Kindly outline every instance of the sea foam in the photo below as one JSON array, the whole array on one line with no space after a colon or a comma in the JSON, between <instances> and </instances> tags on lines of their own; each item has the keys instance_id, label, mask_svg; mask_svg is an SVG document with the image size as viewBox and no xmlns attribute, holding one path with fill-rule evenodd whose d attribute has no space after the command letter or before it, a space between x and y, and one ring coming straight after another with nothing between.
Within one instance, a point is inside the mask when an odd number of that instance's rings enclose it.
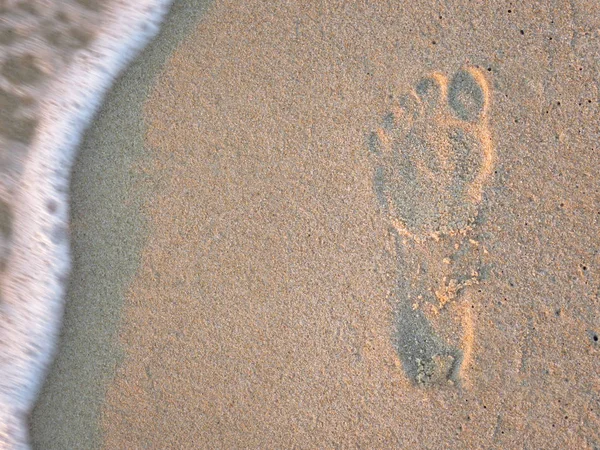
<instances>
[{"instance_id":1,"label":"sea foam","mask_svg":"<svg viewBox=\"0 0 600 450\"><path fill-rule=\"evenodd\" d=\"M37 126L27 149L21 174L7 200L12 215L10 252L0 279L0 449L29 449L27 420L53 356L63 313L64 295L71 263L68 233L68 189L71 166L82 135L111 84L125 66L147 43L156 33L171 1L167 0L140 0L133 2L122 0L102 5L102 22L93 39L85 46L77 50L58 74L54 76L39 103Z\"/></svg>"}]
</instances>

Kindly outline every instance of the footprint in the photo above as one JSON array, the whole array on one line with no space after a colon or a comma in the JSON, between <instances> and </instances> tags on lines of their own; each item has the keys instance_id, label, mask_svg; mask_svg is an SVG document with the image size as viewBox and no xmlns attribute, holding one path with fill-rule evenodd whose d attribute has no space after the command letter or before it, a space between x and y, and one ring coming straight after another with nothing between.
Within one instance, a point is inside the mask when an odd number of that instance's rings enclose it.
<instances>
[{"instance_id":1,"label":"footprint","mask_svg":"<svg viewBox=\"0 0 600 450\"><path fill-rule=\"evenodd\" d=\"M375 186L377 197L383 209L388 213L399 233L420 239L458 232L470 226L477 214L477 206L481 200L483 185L490 175L494 164L494 153L488 126L488 110L490 102L490 94L486 79L478 69L468 68L456 73L449 82L444 75L436 73L425 78L417 83L413 91L398 98L388 114L384 116L381 127L371 134L368 145L378 160L376 165Z\"/></svg>"},{"instance_id":2,"label":"footprint","mask_svg":"<svg viewBox=\"0 0 600 450\"><path fill-rule=\"evenodd\" d=\"M396 242L400 275L397 287L397 304L394 336L392 340L407 376L418 385L452 384L462 385L466 379L465 366L470 357L473 337L473 323L468 289L480 281L479 256L483 248L473 236L484 186L493 171L495 156L489 129L488 114L491 99L487 80L478 68L469 67L459 70L449 81L443 74L434 73L417 82L413 89L395 99L389 113L384 116L380 127L369 136L368 145L375 161L374 188L379 206L391 225Z\"/></svg>"}]
</instances>

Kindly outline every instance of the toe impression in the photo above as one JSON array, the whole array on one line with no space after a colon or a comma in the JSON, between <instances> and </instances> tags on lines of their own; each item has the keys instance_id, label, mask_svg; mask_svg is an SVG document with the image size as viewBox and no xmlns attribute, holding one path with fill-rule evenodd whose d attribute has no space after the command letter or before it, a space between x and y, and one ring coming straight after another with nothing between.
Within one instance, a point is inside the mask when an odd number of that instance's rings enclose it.
<instances>
[{"instance_id":1,"label":"toe impression","mask_svg":"<svg viewBox=\"0 0 600 450\"><path fill-rule=\"evenodd\" d=\"M469 122L477 122L484 113L487 102L488 91L485 79L475 68L461 69L456 73L450 82L448 90L448 101L450 109L458 119Z\"/></svg>"}]
</instances>

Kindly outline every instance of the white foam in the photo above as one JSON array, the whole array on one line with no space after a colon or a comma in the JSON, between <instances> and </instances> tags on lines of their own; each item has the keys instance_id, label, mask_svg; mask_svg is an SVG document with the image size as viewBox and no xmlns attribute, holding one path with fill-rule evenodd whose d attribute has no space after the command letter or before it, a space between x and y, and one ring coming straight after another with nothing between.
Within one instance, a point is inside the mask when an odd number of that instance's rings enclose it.
<instances>
[{"instance_id":1,"label":"white foam","mask_svg":"<svg viewBox=\"0 0 600 450\"><path fill-rule=\"evenodd\" d=\"M55 348L63 312L65 285L70 266L70 258L68 234L68 185L72 163L83 132L97 109L105 93L122 69L157 32L172 0L139 0L135 2L120 0L106 4L106 20L96 38L87 49L78 51L64 72L51 85L49 96L42 101L41 121L28 156L13 206L13 239L11 255L0 286L3 297L0 303L0 450L29 448L27 432L27 419L39 391Z\"/></svg>"}]
</instances>

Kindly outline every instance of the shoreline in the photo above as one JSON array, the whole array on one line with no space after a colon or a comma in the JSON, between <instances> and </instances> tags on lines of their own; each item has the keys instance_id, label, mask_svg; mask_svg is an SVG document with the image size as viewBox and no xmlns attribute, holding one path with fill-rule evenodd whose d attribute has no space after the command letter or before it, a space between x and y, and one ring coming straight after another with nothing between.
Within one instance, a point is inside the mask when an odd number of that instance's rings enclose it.
<instances>
[{"instance_id":1,"label":"shoreline","mask_svg":"<svg viewBox=\"0 0 600 450\"><path fill-rule=\"evenodd\" d=\"M175 1L158 34L114 82L85 132L75 160L69 189L71 241L73 267L69 279L58 348L31 416L31 440L34 448L53 449L99 447L101 442L100 413L105 389L122 357L117 338L121 305L129 278L133 276L138 263L136 255L142 245L145 228L142 207L144 194L152 191L152 184L140 170L148 156L143 144L144 124L139 120L143 102L156 76L174 48L205 10L208 2L198 5L182 1ZM56 417L56 411L60 411L60 421Z\"/></svg>"}]
</instances>

